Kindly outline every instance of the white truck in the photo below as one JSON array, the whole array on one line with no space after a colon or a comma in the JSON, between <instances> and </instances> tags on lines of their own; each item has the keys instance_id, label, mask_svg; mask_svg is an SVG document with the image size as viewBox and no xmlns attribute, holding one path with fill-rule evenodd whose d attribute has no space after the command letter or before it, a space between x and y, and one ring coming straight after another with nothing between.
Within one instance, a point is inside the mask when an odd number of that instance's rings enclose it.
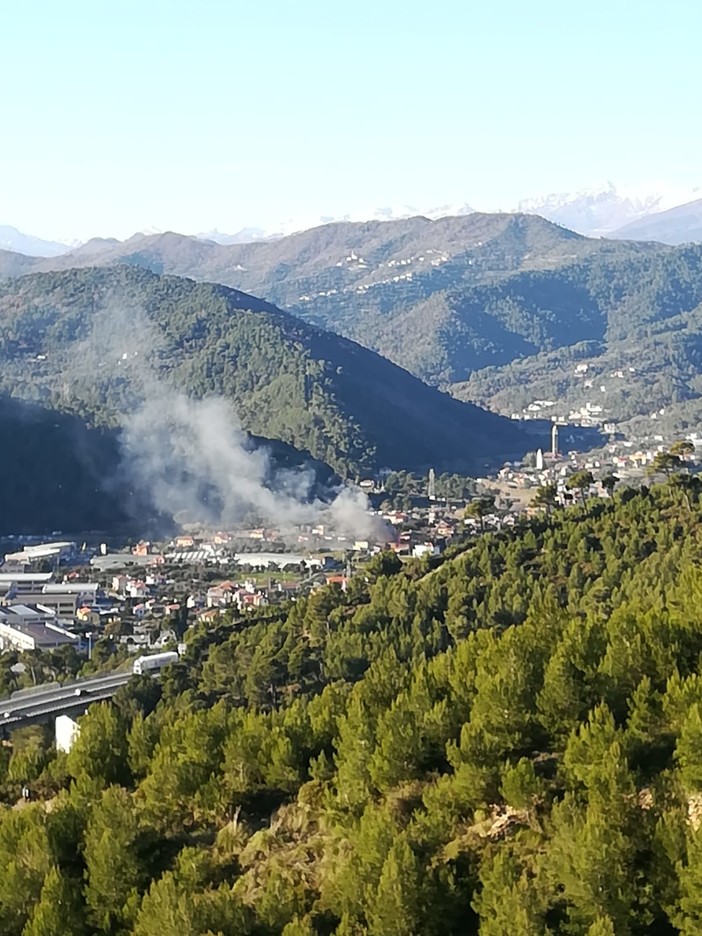
<instances>
[{"instance_id":1,"label":"white truck","mask_svg":"<svg viewBox=\"0 0 702 936\"><path fill-rule=\"evenodd\" d=\"M164 667L178 661L180 655L174 651L170 651L149 655L142 655L135 659L133 663L133 674L138 675L148 674L158 672Z\"/></svg>"}]
</instances>

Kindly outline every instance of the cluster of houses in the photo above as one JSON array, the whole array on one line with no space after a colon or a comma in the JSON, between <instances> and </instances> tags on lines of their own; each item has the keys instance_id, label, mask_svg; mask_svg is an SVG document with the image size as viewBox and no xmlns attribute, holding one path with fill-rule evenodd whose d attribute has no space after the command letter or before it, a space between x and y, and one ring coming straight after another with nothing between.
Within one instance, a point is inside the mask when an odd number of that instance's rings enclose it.
<instances>
[{"instance_id":1,"label":"cluster of houses","mask_svg":"<svg viewBox=\"0 0 702 936\"><path fill-rule=\"evenodd\" d=\"M187 589L175 599L173 582L160 573L150 572L141 576L124 571L113 576L105 588L94 582L54 580L52 573L22 572L0 572L0 651L12 649L19 651L49 650L72 644L78 652L89 652L92 641L104 633L110 633L116 641L127 645L128 649L160 648L178 638L172 624L175 617L184 612L186 622L215 618L222 610L234 610L240 613L260 607L270 602L272 590L281 598L295 591L294 583L279 583L275 586L259 587L247 579L240 585L231 581L217 583L204 590Z\"/></svg>"},{"instance_id":2,"label":"cluster of houses","mask_svg":"<svg viewBox=\"0 0 702 936\"><path fill-rule=\"evenodd\" d=\"M329 555L280 552L233 552L230 534L218 533L205 540L183 535L163 547L143 541L128 551L111 553L103 545L91 558L90 551L68 543L36 544L6 556L0 571L0 650L49 650L69 645L89 654L93 641L105 633L132 650L161 647L177 639L177 632L197 621L207 622L227 610L240 615L294 596L301 588L310 589L333 581L346 588L346 576L337 574L340 563ZM220 581L213 577L224 563L231 577ZM242 569L241 577L231 578L232 566ZM262 530L261 545L267 542L268 534ZM47 558L53 571L38 571L45 568Z\"/></svg>"},{"instance_id":3,"label":"cluster of houses","mask_svg":"<svg viewBox=\"0 0 702 936\"><path fill-rule=\"evenodd\" d=\"M561 424L572 424L584 427L594 427L601 426L606 433L616 432L616 425L605 416L607 410L601 401L607 399L606 395L609 390L620 391L622 381L630 380L636 373L636 368L632 366L616 369L606 374L596 367L593 371L589 362L579 362L574 369L574 375L582 380L580 385L582 397L595 397L586 400L581 405L568 408L564 407L562 401L539 399L533 400L520 411L511 414L512 419L526 420L546 418ZM656 418L654 413L651 418Z\"/></svg>"},{"instance_id":4,"label":"cluster of houses","mask_svg":"<svg viewBox=\"0 0 702 936\"><path fill-rule=\"evenodd\" d=\"M461 531L462 524L457 511L438 503L430 502L428 506L404 510L394 509L383 512L381 516L397 534L395 540L388 544L388 548L400 556L419 558L429 555L434 556L440 555L449 541Z\"/></svg>"}]
</instances>

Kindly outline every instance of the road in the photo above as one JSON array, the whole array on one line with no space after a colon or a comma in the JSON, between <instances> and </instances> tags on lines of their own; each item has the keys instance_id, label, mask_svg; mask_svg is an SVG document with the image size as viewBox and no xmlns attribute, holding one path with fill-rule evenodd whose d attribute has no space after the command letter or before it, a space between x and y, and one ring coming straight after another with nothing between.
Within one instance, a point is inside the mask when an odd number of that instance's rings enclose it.
<instances>
[{"instance_id":1,"label":"road","mask_svg":"<svg viewBox=\"0 0 702 936\"><path fill-rule=\"evenodd\" d=\"M32 724L60 714L73 714L82 713L91 703L110 699L120 687L126 684L132 676L131 671L96 677L90 677L60 685L55 683L16 692L8 699L0 700L0 729L7 728L12 729Z\"/></svg>"}]
</instances>

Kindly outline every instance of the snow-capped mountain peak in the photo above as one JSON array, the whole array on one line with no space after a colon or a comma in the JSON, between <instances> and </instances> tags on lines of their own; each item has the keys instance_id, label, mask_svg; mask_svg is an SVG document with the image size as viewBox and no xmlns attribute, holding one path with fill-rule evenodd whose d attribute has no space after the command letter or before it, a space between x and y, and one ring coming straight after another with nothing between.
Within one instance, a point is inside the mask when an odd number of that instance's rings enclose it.
<instances>
[{"instance_id":1,"label":"snow-capped mountain peak","mask_svg":"<svg viewBox=\"0 0 702 936\"><path fill-rule=\"evenodd\" d=\"M700 197L699 189L687 190L661 186L652 186L644 188L628 187L619 187L610 182L584 189L577 192L552 194L520 201L517 210L528 213L537 214L580 233L592 236L604 236L639 218L677 206Z\"/></svg>"},{"instance_id":2,"label":"snow-capped mountain peak","mask_svg":"<svg viewBox=\"0 0 702 936\"><path fill-rule=\"evenodd\" d=\"M44 257L54 257L69 252L70 245L47 240L37 237L24 234L14 227L6 225L0 225L0 249L20 253L31 256Z\"/></svg>"}]
</instances>

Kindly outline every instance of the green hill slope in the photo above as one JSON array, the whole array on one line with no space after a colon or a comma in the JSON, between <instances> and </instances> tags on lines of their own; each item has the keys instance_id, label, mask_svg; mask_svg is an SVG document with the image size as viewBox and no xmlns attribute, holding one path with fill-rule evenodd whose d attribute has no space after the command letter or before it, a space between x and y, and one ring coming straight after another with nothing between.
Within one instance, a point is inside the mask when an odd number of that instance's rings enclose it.
<instances>
[{"instance_id":1,"label":"green hill slope","mask_svg":"<svg viewBox=\"0 0 702 936\"><path fill-rule=\"evenodd\" d=\"M590 318L597 317L596 300L577 279L554 285L548 276L591 259L594 266L631 261L640 263L667 250L661 246L590 240L535 216L476 214L433 221L419 217L399 221L330 224L277 240L224 246L172 233L134 237L122 243L99 242L93 250L90 244L66 256L51 259L21 258L17 255L0 255L0 277L23 271L121 263L221 283L259 295L313 323L358 341L430 382L444 386L466 377L473 368L502 363L565 339L575 317L583 318L579 332L586 332ZM504 282L518 273L525 274L523 302L506 295ZM545 307L538 294L541 282L547 294Z\"/></svg>"},{"instance_id":2,"label":"green hill slope","mask_svg":"<svg viewBox=\"0 0 702 936\"><path fill-rule=\"evenodd\" d=\"M538 304L542 310L553 297L576 284L583 291L592 314L588 323L577 317L562 341L535 342L530 352L511 362L475 370L466 381L453 384L452 393L506 413L519 412L535 400L557 401L560 415L593 404L602 407L603 418L622 423L634 420L638 434L657 426L672 432L693 428L702 403L702 247L693 246L651 258L603 265L592 260L548 276L539 288ZM527 305L524 275L514 277L503 285L504 300L523 310Z\"/></svg>"},{"instance_id":3,"label":"green hill slope","mask_svg":"<svg viewBox=\"0 0 702 936\"><path fill-rule=\"evenodd\" d=\"M603 404L609 418L618 421L647 416L646 385L655 382L655 409L683 405L681 420L694 420L696 411L684 405L697 399L695 359L698 325L689 315L702 301L702 247L587 239L531 215L476 215L432 221L422 218L363 224L333 224L274 241L223 246L173 234L135 237L122 244L100 244L101 253L20 262L43 265L125 262L137 266L216 280L263 295L308 321L357 340L428 382L463 398L505 413L518 411L535 399L560 400L566 409ZM570 359L581 362L583 342L589 347L587 363L597 378L619 372L642 347L639 377L630 386L611 385L604 400L594 400L583 380L576 379ZM16 255L7 261L11 269L19 263Z\"/></svg>"},{"instance_id":4,"label":"green hill slope","mask_svg":"<svg viewBox=\"0 0 702 936\"><path fill-rule=\"evenodd\" d=\"M118 436L111 430L88 428L80 418L0 395L0 443L3 453L0 463L0 534L100 531L124 530L139 516L146 528L146 503L116 479L115 467L120 457Z\"/></svg>"},{"instance_id":5,"label":"green hill slope","mask_svg":"<svg viewBox=\"0 0 702 936\"><path fill-rule=\"evenodd\" d=\"M225 287L160 276L134 266L30 275L0 285L0 389L17 397L72 412L97 425L117 425L121 413L131 411L154 377L193 396L221 395L233 404L245 431L293 445L348 476L384 465L391 467L481 470L486 462L525 449L524 439L514 423L458 401L427 386L403 370L358 345L314 327L258 299Z\"/></svg>"},{"instance_id":6,"label":"green hill slope","mask_svg":"<svg viewBox=\"0 0 702 936\"><path fill-rule=\"evenodd\" d=\"M14 732L0 765L0 895L0 928L9 936L38 932L176 934L221 933L227 936L505 936L515 934L566 936L691 936L700 930L702 700L702 488L695 478L636 492L630 490L465 543L448 558L403 564L393 555L380 554L343 590L331 585L284 605L194 626L186 633L187 654L158 681L137 678L108 705L92 705L69 755L57 753L52 737ZM3 695L16 687L15 654L0 658ZM33 654L32 671L71 663ZM111 655L109 640L94 647L93 666ZM13 808L26 781L35 801Z\"/></svg>"}]
</instances>

